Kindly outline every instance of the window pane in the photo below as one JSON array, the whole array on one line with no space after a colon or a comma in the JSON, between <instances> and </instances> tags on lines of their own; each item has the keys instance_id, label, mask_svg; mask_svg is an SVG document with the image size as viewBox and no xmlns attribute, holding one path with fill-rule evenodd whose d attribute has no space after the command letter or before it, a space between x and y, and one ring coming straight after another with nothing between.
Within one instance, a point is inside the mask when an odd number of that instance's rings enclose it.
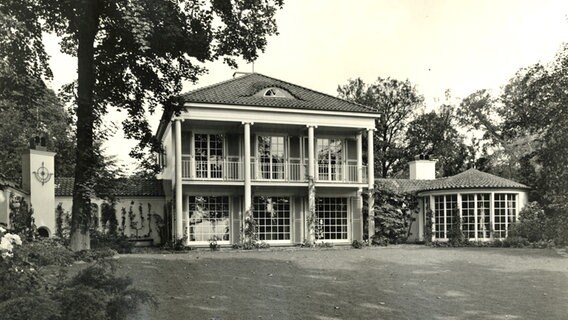
<instances>
[{"instance_id":1,"label":"window pane","mask_svg":"<svg viewBox=\"0 0 568 320\"><path fill-rule=\"evenodd\" d=\"M289 198L281 197L255 197L253 201L253 211L254 217L258 225L258 234L259 240L265 241L276 240L290 240L290 203Z\"/></svg>"},{"instance_id":2,"label":"window pane","mask_svg":"<svg viewBox=\"0 0 568 320\"><path fill-rule=\"evenodd\" d=\"M189 218L190 220L189 241L229 241L229 228L230 224L229 205L229 197L225 196L208 196L204 197L196 196L189 197Z\"/></svg>"},{"instance_id":3,"label":"window pane","mask_svg":"<svg viewBox=\"0 0 568 320\"><path fill-rule=\"evenodd\" d=\"M478 234L478 238L483 239L489 239L490 237L491 224L490 215L490 194L477 194L477 202Z\"/></svg>"},{"instance_id":4,"label":"window pane","mask_svg":"<svg viewBox=\"0 0 568 320\"><path fill-rule=\"evenodd\" d=\"M475 239L475 194L467 194L462 196L462 230L465 237L469 239Z\"/></svg>"},{"instance_id":5,"label":"window pane","mask_svg":"<svg viewBox=\"0 0 568 320\"><path fill-rule=\"evenodd\" d=\"M347 198L316 198L316 213L318 220L318 224L316 227L316 240L348 240L348 226L347 222L348 218L347 205Z\"/></svg>"}]
</instances>

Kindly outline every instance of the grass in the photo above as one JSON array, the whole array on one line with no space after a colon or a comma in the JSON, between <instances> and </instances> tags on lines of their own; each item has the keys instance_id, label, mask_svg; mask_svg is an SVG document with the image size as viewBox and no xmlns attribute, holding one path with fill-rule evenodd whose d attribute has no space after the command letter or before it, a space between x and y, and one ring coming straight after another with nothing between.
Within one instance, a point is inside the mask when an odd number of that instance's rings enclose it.
<instances>
[{"instance_id":1,"label":"grass","mask_svg":"<svg viewBox=\"0 0 568 320\"><path fill-rule=\"evenodd\" d=\"M121 272L129 274L137 286L151 291L159 298L160 306L157 310L143 309L133 318L140 319L566 319L568 315L568 259L559 255L553 250L488 248L431 248L416 246L399 246L386 248L344 249L304 249L245 252L232 250L219 252L197 251L181 254L145 254L120 256Z\"/></svg>"}]
</instances>

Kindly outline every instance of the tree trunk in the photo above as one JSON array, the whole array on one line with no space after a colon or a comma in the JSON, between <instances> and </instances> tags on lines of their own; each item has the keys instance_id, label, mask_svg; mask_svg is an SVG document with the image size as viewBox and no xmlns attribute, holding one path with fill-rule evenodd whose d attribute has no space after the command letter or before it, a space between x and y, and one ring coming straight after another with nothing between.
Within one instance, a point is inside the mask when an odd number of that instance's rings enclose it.
<instances>
[{"instance_id":1,"label":"tree trunk","mask_svg":"<svg viewBox=\"0 0 568 320\"><path fill-rule=\"evenodd\" d=\"M76 114L77 118L77 142L75 176L73 195L73 201L71 223L71 251L90 250L90 240L89 227L91 220L91 197L93 193L96 156L94 149L94 125L96 114L94 107L94 90L96 78L94 59L94 42L98 27L98 20L99 16L97 4L98 0L83 0L77 1L78 35L78 50L77 54L78 62L78 93Z\"/></svg>"}]
</instances>

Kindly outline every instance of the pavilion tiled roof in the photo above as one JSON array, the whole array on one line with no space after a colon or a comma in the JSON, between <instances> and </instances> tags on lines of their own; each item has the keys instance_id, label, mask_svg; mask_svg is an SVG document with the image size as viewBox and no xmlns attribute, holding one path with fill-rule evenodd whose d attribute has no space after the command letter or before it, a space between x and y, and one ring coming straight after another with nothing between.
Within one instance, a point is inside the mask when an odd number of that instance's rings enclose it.
<instances>
[{"instance_id":1,"label":"pavilion tiled roof","mask_svg":"<svg viewBox=\"0 0 568 320\"><path fill-rule=\"evenodd\" d=\"M530 189L530 187L520 183L507 179L484 172L472 168L468 170L453 176L430 180L393 179L375 179L377 187L398 192L406 193L427 191L458 189Z\"/></svg>"},{"instance_id":2,"label":"pavilion tiled roof","mask_svg":"<svg viewBox=\"0 0 568 320\"><path fill-rule=\"evenodd\" d=\"M106 195L119 196L131 196L129 197L138 196L153 196L157 197L164 196L163 184L162 180L150 179L115 179L110 184L109 188L101 192ZM63 177L55 179L55 196L72 196L74 180L74 178Z\"/></svg>"},{"instance_id":3,"label":"pavilion tiled roof","mask_svg":"<svg viewBox=\"0 0 568 320\"><path fill-rule=\"evenodd\" d=\"M303 109L327 111L352 112L363 113L374 113L372 108L351 102L303 87L257 73L249 73L232 79L209 86L186 93L181 97L187 102L221 104L279 108L294 109ZM271 87L281 88L290 93L292 97L267 97L255 95L262 90Z\"/></svg>"}]
</instances>

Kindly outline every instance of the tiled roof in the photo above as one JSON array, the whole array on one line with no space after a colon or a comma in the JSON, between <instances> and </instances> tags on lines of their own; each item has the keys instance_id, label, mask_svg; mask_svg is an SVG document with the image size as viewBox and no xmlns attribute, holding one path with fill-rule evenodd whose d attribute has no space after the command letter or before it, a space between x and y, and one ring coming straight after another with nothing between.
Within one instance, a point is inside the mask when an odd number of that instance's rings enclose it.
<instances>
[{"instance_id":1,"label":"tiled roof","mask_svg":"<svg viewBox=\"0 0 568 320\"><path fill-rule=\"evenodd\" d=\"M377 188L390 190L399 193L410 193L419 191L427 187L433 180L422 180L400 179L391 179L379 178L374 180Z\"/></svg>"},{"instance_id":2,"label":"tiled roof","mask_svg":"<svg viewBox=\"0 0 568 320\"><path fill-rule=\"evenodd\" d=\"M306 109L326 111L354 112L363 113L374 113L371 108L303 87L257 73L251 73L222 82L186 93L181 97L187 102L222 104L280 108L295 109ZM270 87L274 87L282 89L290 93L292 97L265 97L261 95L254 95L262 90Z\"/></svg>"},{"instance_id":3,"label":"tiled roof","mask_svg":"<svg viewBox=\"0 0 568 320\"><path fill-rule=\"evenodd\" d=\"M142 179L116 179L108 189L108 195L119 196L164 196L164 191L163 189L162 180ZM73 191L74 178L61 177L55 179L55 196L71 196ZM102 193L105 193L104 189Z\"/></svg>"},{"instance_id":4,"label":"tiled roof","mask_svg":"<svg viewBox=\"0 0 568 320\"><path fill-rule=\"evenodd\" d=\"M523 184L507 179L484 172L472 168L456 175L444 178L433 180L431 184L425 189L422 191L431 190L457 189L476 188L502 188L525 189L529 189L529 187Z\"/></svg>"},{"instance_id":5,"label":"tiled roof","mask_svg":"<svg viewBox=\"0 0 568 320\"><path fill-rule=\"evenodd\" d=\"M472 168L456 175L432 180L391 179L375 179L378 188L383 188L399 192L415 192L440 190L461 189L489 189L493 188L500 189L530 189L530 187L520 183L507 179L484 172Z\"/></svg>"}]
</instances>

